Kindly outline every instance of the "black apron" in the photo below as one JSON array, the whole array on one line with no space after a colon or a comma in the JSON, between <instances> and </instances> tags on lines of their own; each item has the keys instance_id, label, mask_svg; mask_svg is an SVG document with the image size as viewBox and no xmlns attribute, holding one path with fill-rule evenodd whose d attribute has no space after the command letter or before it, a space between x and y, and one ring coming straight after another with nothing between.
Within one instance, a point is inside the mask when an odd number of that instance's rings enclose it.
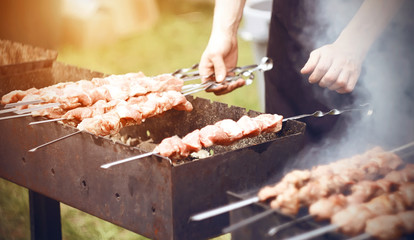
<instances>
[{"instance_id":1,"label":"black apron","mask_svg":"<svg viewBox=\"0 0 414 240\"><path fill-rule=\"evenodd\" d=\"M281 114L285 117L294 116L307 113L311 113L317 110L327 111L333 108L339 109L350 106L357 106L370 100L370 93L361 83L361 77L352 93L346 94L341 94L320 87L316 84L309 84L307 75L303 75L299 72L308 59L311 51L326 44L332 43L338 35L327 36L327 27L323 22L317 21L318 8L329 1L317 0L312 1L296 0L275 0L273 4L267 56L274 60L274 69L265 72L265 88L266 112ZM322 118L308 118L301 120L307 124L306 133L306 142L316 143L328 136L332 138L339 138L343 130L351 127L352 121L346 118L351 115L345 114L340 116L329 116ZM339 23L339 29L343 29L362 3L361 1L355 1L348 16L341 16L346 20ZM315 39L324 39L315 44ZM360 75L364 76L364 65ZM341 11L339 7L331 11Z\"/></svg>"}]
</instances>

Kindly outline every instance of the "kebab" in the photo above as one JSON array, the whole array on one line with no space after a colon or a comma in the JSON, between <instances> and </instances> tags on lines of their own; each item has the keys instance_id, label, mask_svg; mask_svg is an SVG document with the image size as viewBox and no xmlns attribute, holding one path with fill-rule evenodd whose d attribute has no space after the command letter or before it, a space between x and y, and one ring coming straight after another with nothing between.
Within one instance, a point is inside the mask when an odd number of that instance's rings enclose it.
<instances>
[{"instance_id":1,"label":"kebab","mask_svg":"<svg viewBox=\"0 0 414 240\"><path fill-rule=\"evenodd\" d=\"M401 170L394 170L390 172L383 178L375 181L363 180L351 186L349 195L345 195L341 193L322 198L313 203L309 207L309 214L291 221L269 229L267 235L272 236L278 232L302 221L308 220L312 217L318 220L330 219L332 215L349 205L360 204L385 193L389 193L395 191L398 187L399 184L414 180L414 164L408 164Z\"/></svg>"},{"instance_id":2,"label":"kebab","mask_svg":"<svg viewBox=\"0 0 414 240\"><path fill-rule=\"evenodd\" d=\"M288 240L298 240L307 239L318 236L330 231L338 230L343 233L352 236L360 234L364 231L368 220L385 215L394 215L412 209L414 206L414 183L408 183L400 184L398 191L386 194L384 194L374 198L368 202L349 206L332 216L331 220L331 224L309 232L290 238Z\"/></svg>"},{"instance_id":3,"label":"kebab","mask_svg":"<svg viewBox=\"0 0 414 240\"><path fill-rule=\"evenodd\" d=\"M339 161L325 165L321 165L313 168L306 174L297 178L291 176L298 176L298 173L285 178L273 187L266 187L259 191L258 196L261 201L265 201L271 198L270 207L279 209L284 213L290 215L296 215L301 205L308 205L323 197L327 197L333 194L341 193L354 183L363 180L371 180L375 177L380 177L387 173L399 167L404 162L395 154L390 152L386 152L380 148L376 147L368 151L362 155L358 155L348 159L343 159ZM309 177L304 179L303 176Z\"/></svg>"},{"instance_id":4,"label":"kebab","mask_svg":"<svg viewBox=\"0 0 414 240\"><path fill-rule=\"evenodd\" d=\"M362 181L357 183L351 187L351 194L347 196L340 194L331 195L329 198L322 198L310 205L309 210L310 215L314 216L318 220L329 219L337 212L349 205L360 204L374 197L380 196L380 195L391 192L400 184L414 181L414 164L407 164L404 169L391 171L383 178L376 181Z\"/></svg>"},{"instance_id":5,"label":"kebab","mask_svg":"<svg viewBox=\"0 0 414 240\"><path fill-rule=\"evenodd\" d=\"M117 133L123 127L141 124L145 119L159 115L171 109L190 111L193 109L191 104L181 93L174 91L166 91L168 92L146 94L148 95L135 98L131 98L127 101L120 101L114 108L103 114L98 114L89 118L85 118L78 124L77 128L80 130L84 130L93 134L103 136Z\"/></svg>"},{"instance_id":6,"label":"kebab","mask_svg":"<svg viewBox=\"0 0 414 240\"><path fill-rule=\"evenodd\" d=\"M246 116L241 117L237 122L231 119L227 119L221 120L212 125L208 125L200 129L196 129L182 138L174 136L163 139L160 143L152 152L107 164L100 166L104 168L107 168L117 164L154 154L159 154L162 156L167 157L174 161L177 161L186 157L192 152L196 152L204 147L206 148L216 144L219 145L229 145L243 138L256 136L263 133L271 133L281 131L283 116L275 114L262 114L253 118Z\"/></svg>"},{"instance_id":7,"label":"kebab","mask_svg":"<svg viewBox=\"0 0 414 240\"><path fill-rule=\"evenodd\" d=\"M68 82L60 83L40 89L32 88L26 91L18 90L13 91L7 94L2 97L2 104L7 104L41 99L44 102L56 102L61 103L61 108L67 110L82 106L90 106L99 100L103 100L108 101L116 99L121 100L126 100L131 97L141 96L151 92L180 91L183 85L183 80L177 78L168 74L164 74L153 77L148 77L141 73L130 73L122 75L113 75L103 78L95 78L90 81L82 80L75 82Z\"/></svg>"},{"instance_id":8,"label":"kebab","mask_svg":"<svg viewBox=\"0 0 414 240\"><path fill-rule=\"evenodd\" d=\"M288 204L289 198L288 199L289 194L296 198L291 207L284 212L296 212L299 206L298 195L298 190L312 180L325 174L332 174L336 172L339 176L342 166L351 169L364 169L369 173L373 173L375 169L383 173L387 170L388 171L395 169L402 164L402 160L396 155L393 152L399 151L413 145L414 143L410 143L389 152L385 152L382 148L378 147L373 148L361 155L358 155L348 159L344 159L339 161L324 165L320 165L309 170L294 170L285 175L278 183L273 186L267 186L261 189L257 195L243 200L220 207L196 214L190 217L190 220L195 221L199 221L236 209L258 202L263 201L276 200L282 193ZM361 174L356 174L357 176L361 176ZM366 159L369 162L365 163ZM351 172L347 170L348 174Z\"/></svg>"},{"instance_id":9,"label":"kebab","mask_svg":"<svg viewBox=\"0 0 414 240\"><path fill-rule=\"evenodd\" d=\"M334 194L328 197L322 198L311 204L309 208L309 214L291 221L269 229L268 232L268 236L273 236L278 232L291 226L299 222L307 220L312 217L318 220L328 219L335 213L349 205L362 203L382 194L395 191L400 183L408 182L414 180L414 164L408 164L401 170L394 170L388 173L384 178L374 181L364 180L356 183L350 187L350 195L338 194ZM232 232L251 223L252 222L275 212L272 208L260 214L256 215L251 218L222 229L224 233ZM291 176L299 172L296 170L291 172Z\"/></svg>"},{"instance_id":10,"label":"kebab","mask_svg":"<svg viewBox=\"0 0 414 240\"><path fill-rule=\"evenodd\" d=\"M385 240L397 239L401 237L405 234L409 234L414 233L414 210L400 212L394 215L385 215L376 217L367 221L365 228L365 236L370 237L374 237L378 239Z\"/></svg>"},{"instance_id":11,"label":"kebab","mask_svg":"<svg viewBox=\"0 0 414 240\"><path fill-rule=\"evenodd\" d=\"M309 207L309 214L291 221L269 229L267 235L272 236L278 232L300 222L313 218L319 221L331 218L334 214L350 205L360 204L385 193L389 193L395 191L398 187L399 184L414 180L414 164L407 164L404 169L391 171L383 178L375 181L363 180L351 186L350 190L351 194L345 195L341 193L322 198L312 203Z\"/></svg>"}]
</instances>

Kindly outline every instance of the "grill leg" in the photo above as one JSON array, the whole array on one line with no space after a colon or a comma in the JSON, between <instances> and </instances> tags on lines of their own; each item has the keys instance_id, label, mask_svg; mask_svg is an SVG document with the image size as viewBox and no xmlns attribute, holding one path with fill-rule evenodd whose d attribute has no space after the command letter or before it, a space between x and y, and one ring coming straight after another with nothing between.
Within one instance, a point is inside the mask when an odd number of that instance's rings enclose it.
<instances>
[{"instance_id":1,"label":"grill leg","mask_svg":"<svg viewBox=\"0 0 414 240\"><path fill-rule=\"evenodd\" d=\"M57 240L62 239L61 228L60 203L57 201L35 192L29 189L30 220L31 230L31 240Z\"/></svg>"}]
</instances>

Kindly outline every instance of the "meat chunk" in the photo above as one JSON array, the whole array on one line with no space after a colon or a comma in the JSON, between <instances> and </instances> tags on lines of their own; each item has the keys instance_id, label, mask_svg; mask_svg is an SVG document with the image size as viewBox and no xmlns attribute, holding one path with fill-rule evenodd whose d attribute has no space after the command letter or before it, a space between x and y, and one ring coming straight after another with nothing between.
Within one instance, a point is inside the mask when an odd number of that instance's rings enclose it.
<instances>
[{"instance_id":1,"label":"meat chunk","mask_svg":"<svg viewBox=\"0 0 414 240\"><path fill-rule=\"evenodd\" d=\"M333 195L328 198L322 198L310 205L309 209L309 213L315 217L318 220L330 219L333 215L341 210L346 206L348 202L346 197L345 196L341 194L336 194L338 195Z\"/></svg>"},{"instance_id":2,"label":"meat chunk","mask_svg":"<svg viewBox=\"0 0 414 240\"><path fill-rule=\"evenodd\" d=\"M384 216L379 216L372 219L369 219L366 224L365 231L365 232L378 239L385 240L399 239L402 236L403 232L404 225L401 218L398 217L398 215L382 215Z\"/></svg>"},{"instance_id":3,"label":"meat chunk","mask_svg":"<svg viewBox=\"0 0 414 240\"><path fill-rule=\"evenodd\" d=\"M215 144L219 144L223 143L225 144L229 142L228 137L228 136L224 131L223 129L215 125L209 125L200 129L200 141L204 148L205 147L209 147Z\"/></svg>"},{"instance_id":4,"label":"meat chunk","mask_svg":"<svg viewBox=\"0 0 414 240\"><path fill-rule=\"evenodd\" d=\"M243 132L243 135L247 137L256 136L260 134L262 130L261 127L258 122L251 118L247 116L242 116L237 122L238 126L239 125Z\"/></svg>"},{"instance_id":5,"label":"meat chunk","mask_svg":"<svg viewBox=\"0 0 414 240\"><path fill-rule=\"evenodd\" d=\"M261 127L261 131L270 133L271 132L277 132L281 130L282 126L282 124L283 116L275 114L262 114L258 116L253 119L259 123L257 124Z\"/></svg>"},{"instance_id":6,"label":"meat chunk","mask_svg":"<svg viewBox=\"0 0 414 240\"><path fill-rule=\"evenodd\" d=\"M227 145L232 143L242 138L243 136L243 129L234 121L230 119L223 119L225 120L218 121L215 125L223 130L224 132L227 136L227 142L221 142L222 145Z\"/></svg>"},{"instance_id":7,"label":"meat chunk","mask_svg":"<svg viewBox=\"0 0 414 240\"><path fill-rule=\"evenodd\" d=\"M197 129L192 132L186 135L182 140L190 152L196 152L200 150L201 150L202 146L200 139L200 131L201 130Z\"/></svg>"},{"instance_id":8,"label":"meat chunk","mask_svg":"<svg viewBox=\"0 0 414 240\"><path fill-rule=\"evenodd\" d=\"M185 145L182 141L178 136L174 136L172 137L166 138L158 145L154 151L159 153L160 155L168 157L172 159L175 159L180 158L183 156L185 157L189 155L189 153Z\"/></svg>"},{"instance_id":9,"label":"meat chunk","mask_svg":"<svg viewBox=\"0 0 414 240\"><path fill-rule=\"evenodd\" d=\"M365 224L367 220L372 218L376 215L373 213L363 205L352 205L340 211L333 215L331 219L331 223L336 225L340 227L340 231L345 234L352 236L357 235L364 231L365 227Z\"/></svg>"}]
</instances>

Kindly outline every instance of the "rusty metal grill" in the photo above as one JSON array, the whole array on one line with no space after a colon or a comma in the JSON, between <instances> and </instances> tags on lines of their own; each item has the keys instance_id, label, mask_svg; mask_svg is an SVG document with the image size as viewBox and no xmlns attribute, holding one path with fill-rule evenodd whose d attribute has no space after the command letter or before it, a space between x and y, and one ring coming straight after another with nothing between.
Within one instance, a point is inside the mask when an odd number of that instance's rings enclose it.
<instances>
[{"instance_id":1,"label":"rusty metal grill","mask_svg":"<svg viewBox=\"0 0 414 240\"><path fill-rule=\"evenodd\" d=\"M32 117L0 121L3 142L0 146L0 177L11 181L50 198L54 199L147 237L155 239L198 239L220 235L222 227L229 224L228 214L197 223L187 221L190 215L227 203L226 191L244 191L263 184L272 176L301 148L305 124L297 121L289 121L285 123L281 132L257 137L226 147L221 146L211 147L214 155L209 158L172 165L168 159L152 156L116 166L108 170L100 168L102 164L139 154L150 149L152 145L133 147L103 137L99 137L86 133L77 134L32 153L26 152L31 148L75 131L74 128L56 123L28 126L29 122L34 121ZM171 111L158 118L149 119L141 125L126 128L121 132L145 141L151 139L155 145L165 138L175 134L182 136L195 129L225 118L237 119L245 114L253 116L259 113L217 102L212 102L206 99L188 97L194 106L194 111L190 113ZM3 94L15 89L26 89L30 87L42 87L64 81L73 81L103 76L103 74L55 62L51 68L38 70L2 78L0 83Z\"/></svg>"}]
</instances>

